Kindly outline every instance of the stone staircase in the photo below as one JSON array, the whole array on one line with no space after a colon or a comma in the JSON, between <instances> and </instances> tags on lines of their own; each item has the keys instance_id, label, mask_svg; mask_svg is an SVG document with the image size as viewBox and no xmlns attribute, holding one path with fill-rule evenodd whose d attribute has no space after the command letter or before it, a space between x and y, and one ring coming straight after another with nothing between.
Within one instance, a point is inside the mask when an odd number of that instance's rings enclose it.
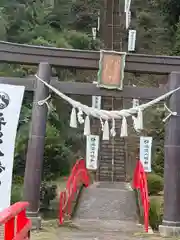
<instances>
[{"instance_id":1,"label":"stone staircase","mask_svg":"<svg viewBox=\"0 0 180 240\"><path fill-rule=\"evenodd\" d=\"M112 182L110 181L117 182L125 182L126 178L126 168L125 164L126 158L125 146L125 142L124 138L119 138L119 137L118 133L116 137L114 137L113 143L108 141L102 141L100 148L99 168L98 175L98 180L101 182L105 181L106 182ZM112 165L112 152L114 152L114 165ZM116 121L117 127L121 124ZM118 129L115 130L118 132Z\"/></svg>"}]
</instances>

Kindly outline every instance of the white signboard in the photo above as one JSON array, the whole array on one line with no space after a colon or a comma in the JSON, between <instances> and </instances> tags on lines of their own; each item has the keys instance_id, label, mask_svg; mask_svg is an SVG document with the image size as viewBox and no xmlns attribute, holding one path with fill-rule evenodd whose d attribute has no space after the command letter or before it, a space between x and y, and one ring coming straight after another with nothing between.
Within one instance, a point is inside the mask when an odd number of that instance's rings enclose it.
<instances>
[{"instance_id":1,"label":"white signboard","mask_svg":"<svg viewBox=\"0 0 180 240\"><path fill-rule=\"evenodd\" d=\"M137 107L138 105L139 107L139 99L133 99L133 108Z\"/></svg>"},{"instance_id":2,"label":"white signboard","mask_svg":"<svg viewBox=\"0 0 180 240\"><path fill-rule=\"evenodd\" d=\"M125 0L124 8L124 12L129 12L131 4L131 0Z\"/></svg>"},{"instance_id":3,"label":"white signboard","mask_svg":"<svg viewBox=\"0 0 180 240\"><path fill-rule=\"evenodd\" d=\"M92 28L93 41L94 40L96 40L97 30L95 26L94 28Z\"/></svg>"},{"instance_id":4,"label":"white signboard","mask_svg":"<svg viewBox=\"0 0 180 240\"><path fill-rule=\"evenodd\" d=\"M99 33L100 29L100 9L98 12L98 17L97 30Z\"/></svg>"},{"instance_id":5,"label":"white signboard","mask_svg":"<svg viewBox=\"0 0 180 240\"><path fill-rule=\"evenodd\" d=\"M152 143L152 137L140 137L140 161L142 162L145 172L151 172L151 159Z\"/></svg>"},{"instance_id":6,"label":"white signboard","mask_svg":"<svg viewBox=\"0 0 180 240\"><path fill-rule=\"evenodd\" d=\"M128 51L135 51L136 36L136 30L129 30L128 43Z\"/></svg>"},{"instance_id":7,"label":"white signboard","mask_svg":"<svg viewBox=\"0 0 180 240\"><path fill-rule=\"evenodd\" d=\"M14 154L15 141L20 112L24 93L25 87L23 86L17 86L4 84L0 84L0 191L1 195L0 200L0 211L10 206L11 193L12 177L13 166Z\"/></svg>"},{"instance_id":8,"label":"white signboard","mask_svg":"<svg viewBox=\"0 0 180 240\"><path fill-rule=\"evenodd\" d=\"M125 0L124 9L125 14L126 12L126 30L129 28L131 20L131 13L130 8L131 4L131 0Z\"/></svg>"},{"instance_id":9,"label":"white signboard","mask_svg":"<svg viewBox=\"0 0 180 240\"><path fill-rule=\"evenodd\" d=\"M86 165L87 169L92 170L97 170L98 166L98 158L99 142L99 136L97 135L90 135L86 137Z\"/></svg>"},{"instance_id":10,"label":"white signboard","mask_svg":"<svg viewBox=\"0 0 180 240\"><path fill-rule=\"evenodd\" d=\"M131 22L131 11L127 12L126 13L126 31L129 27Z\"/></svg>"},{"instance_id":11,"label":"white signboard","mask_svg":"<svg viewBox=\"0 0 180 240\"><path fill-rule=\"evenodd\" d=\"M101 96L92 96L92 106L93 108L97 108L99 111L101 108Z\"/></svg>"}]
</instances>

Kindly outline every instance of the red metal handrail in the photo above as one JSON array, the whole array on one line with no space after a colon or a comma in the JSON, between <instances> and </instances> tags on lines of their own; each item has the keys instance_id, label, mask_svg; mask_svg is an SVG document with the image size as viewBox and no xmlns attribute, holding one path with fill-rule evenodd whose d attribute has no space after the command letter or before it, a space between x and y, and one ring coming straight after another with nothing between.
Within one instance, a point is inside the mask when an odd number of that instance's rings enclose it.
<instances>
[{"instance_id":1,"label":"red metal handrail","mask_svg":"<svg viewBox=\"0 0 180 240\"><path fill-rule=\"evenodd\" d=\"M90 178L88 172L88 171L86 168L85 162L82 158L81 160L77 160L76 164L73 167L70 175L67 182L66 187L64 191L60 193L60 197L59 214L59 224L63 224L65 215L68 214L66 215L70 216L72 212L72 202L74 199L80 186L83 185L86 187L88 187L90 183Z\"/></svg>"},{"instance_id":2,"label":"red metal handrail","mask_svg":"<svg viewBox=\"0 0 180 240\"><path fill-rule=\"evenodd\" d=\"M17 202L8 208L0 212L0 220L1 234L3 234L3 239L6 240L18 240L29 239L30 237L31 224L31 220L26 217L26 209L29 204L28 202Z\"/></svg>"},{"instance_id":3,"label":"red metal handrail","mask_svg":"<svg viewBox=\"0 0 180 240\"><path fill-rule=\"evenodd\" d=\"M134 173L133 184L134 189L139 190L140 192L142 205L144 210L144 223L145 231L148 232L149 224L149 198L148 193L147 178L146 174L144 170L144 168L140 160L138 160L137 163Z\"/></svg>"}]
</instances>

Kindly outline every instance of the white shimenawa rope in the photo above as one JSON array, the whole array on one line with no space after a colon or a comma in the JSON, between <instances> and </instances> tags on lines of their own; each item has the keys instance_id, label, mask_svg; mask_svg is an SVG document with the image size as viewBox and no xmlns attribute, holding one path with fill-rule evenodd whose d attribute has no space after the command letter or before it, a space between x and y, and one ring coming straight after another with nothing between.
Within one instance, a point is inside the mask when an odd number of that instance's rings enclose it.
<instances>
[{"instance_id":1,"label":"white shimenawa rope","mask_svg":"<svg viewBox=\"0 0 180 240\"><path fill-rule=\"evenodd\" d=\"M147 103L134 107L117 111L112 110L112 111L103 110L99 110L95 108L91 107L90 107L72 99L61 92L46 82L42 79L36 74L35 76L38 80L42 82L50 89L54 92L60 97L72 105L73 108L71 114L70 126L74 128L77 128L77 118L78 116L78 121L81 125L83 122L85 126L89 126L89 116L93 116L94 117L100 119L102 127L103 134L106 136L104 140L108 140L109 132L108 133L109 129L109 125L108 120L117 119L122 119L121 133L120 137L126 137L127 135L127 123L126 118L135 114L137 114L137 116L134 120L136 124L134 124L135 130L142 130L143 128L143 110L154 105L155 104L165 99L180 89L180 87L177 88L168 92L161 96ZM83 113L85 113L86 117L85 122L84 122ZM90 130L88 130L83 132L88 132L88 136L90 134ZM78 110L78 114L76 114L76 110ZM104 124L102 120L106 121L104 122Z\"/></svg>"},{"instance_id":2,"label":"white shimenawa rope","mask_svg":"<svg viewBox=\"0 0 180 240\"><path fill-rule=\"evenodd\" d=\"M177 112L174 112L169 109L166 104L164 104L164 108L170 113L161 121L165 122L172 116L177 116Z\"/></svg>"},{"instance_id":3,"label":"white shimenawa rope","mask_svg":"<svg viewBox=\"0 0 180 240\"><path fill-rule=\"evenodd\" d=\"M38 105L41 106L43 106L45 103L48 109L48 111L50 111L50 107L48 101L49 100L51 99L51 95L48 96L48 97L42 100L38 101Z\"/></svg>"}]
</instances>

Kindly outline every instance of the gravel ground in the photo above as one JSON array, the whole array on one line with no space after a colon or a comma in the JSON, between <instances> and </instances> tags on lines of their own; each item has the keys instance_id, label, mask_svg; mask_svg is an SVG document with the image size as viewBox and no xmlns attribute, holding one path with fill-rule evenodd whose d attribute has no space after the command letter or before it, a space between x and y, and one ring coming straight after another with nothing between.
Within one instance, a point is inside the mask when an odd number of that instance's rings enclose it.
<instances>
[{"instance_id":1,"label":"gravel ground","mask_svg":"<svg viewBox=\"0 0 180 240\"><path fill-rule=\"evenodd\" d=\"M158 235L159 234L148 234L140 232L132 233L131 232L127 233L119 231L105 231L107 230L101 231L92 231L91 227L89 231L85 231L72 224L68 224L67 226L62 227L58 227L57 222L53 220L54 221L48 221L43 223L43 227L41 231L37 232L33 231L31 235L31 240L84 240L141 240L145 239L150 240L160 240L164 239L169 240L176 240L179 238L163 238Z\"/></svg>"}]
</instances>

